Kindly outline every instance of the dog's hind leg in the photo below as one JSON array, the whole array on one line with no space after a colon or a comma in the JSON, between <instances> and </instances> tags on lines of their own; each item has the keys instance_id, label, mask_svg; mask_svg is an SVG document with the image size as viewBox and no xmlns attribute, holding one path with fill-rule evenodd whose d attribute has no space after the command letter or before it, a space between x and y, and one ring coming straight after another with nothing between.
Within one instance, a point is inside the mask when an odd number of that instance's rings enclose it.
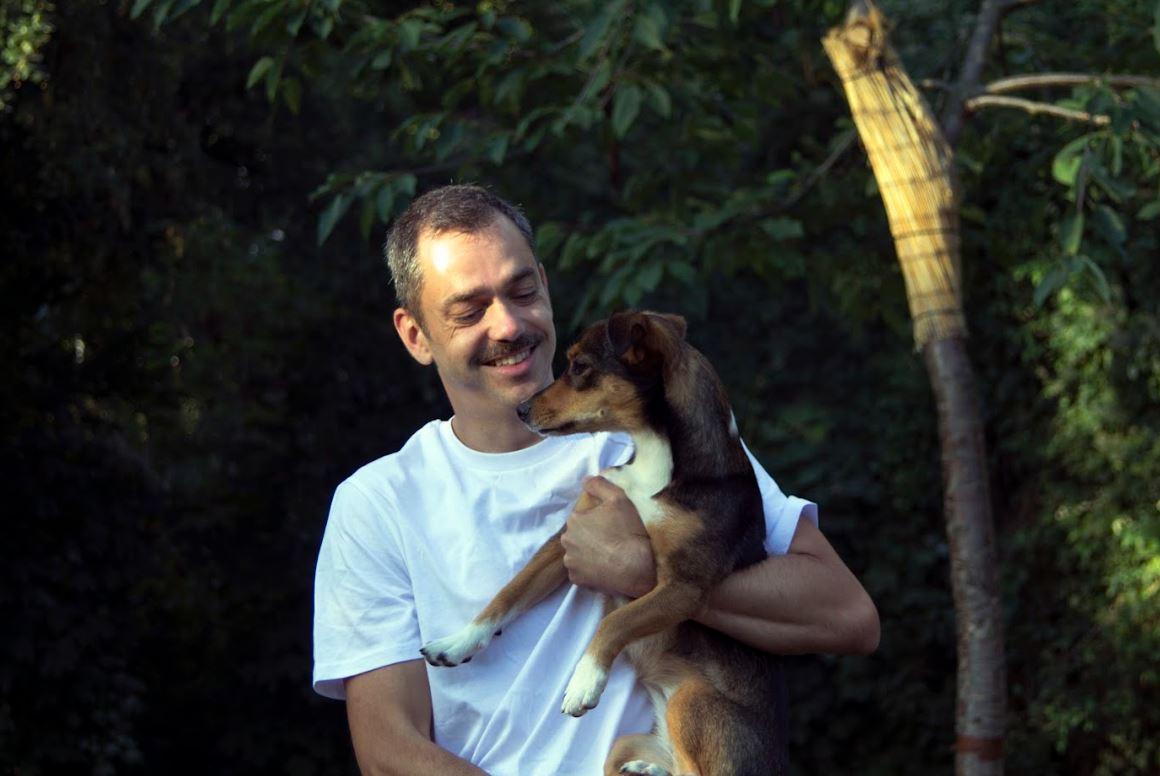
<instances>
[{"instance_id":1,"label":"dog's hind leg","mask_svg":"<svg viewBox=\"0 0 1160 776\"><path fill-rule=\"evenodd\" d=\"M725 697L703 677L691 677L682 682L669 700L666 718L677 773L704 776L783 776L787 769L783 748L779 744L777 730L765 729L763 720Z\"/></svg>"},{"instance_id":2,"label":"dog's hind leg","mask_svg":"<svg viewBox=\"0 0 1160 776\"><path fill-rule=\"evenodd\" d=\"M505 625L546 597L567 580L567 572L563 562L563 549L560 541L562 530L551 537L536 553L529 562L492 600L471 622L457 633L428 643L420 649L427 662L434 666L454 666L470 660L472 656L486 647L495 636L499 635Z\"/></svg>"},{"instance_id":3,"label":"dog's hind leg","mask_svg":"<svg viewBox=\"0 0 1160 776\"><path fill-rule=\"evenodd\" d=\"M624 774L642 774L646 776L672 776L672 758L670 748L656 734L638 734L624 736L616 740L605 762L604 769L604 776L620 776Z\"/></svg>"}]
</instances>

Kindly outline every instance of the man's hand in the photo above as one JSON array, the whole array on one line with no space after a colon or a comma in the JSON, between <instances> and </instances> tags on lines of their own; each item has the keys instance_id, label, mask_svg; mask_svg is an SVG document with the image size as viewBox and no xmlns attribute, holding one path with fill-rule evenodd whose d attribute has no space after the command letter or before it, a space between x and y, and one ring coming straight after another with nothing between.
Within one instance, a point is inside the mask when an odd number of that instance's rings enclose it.
<instances>
[{"instance_id":1,"label":"man's hand","mask_svg":"<svg viewBox=\"0 0 1160 776\"><path fill-rule=\"evenodd\" d=\"M561 538L564 554L564 564L572 583L607 593L638 597L652 589L656 584L655 563L648 535L637 511L622 489L602 477L595 476L584 480L583 488L595 505L583 510L575 509L569 518Z\"/></svg>"}]
</instances>

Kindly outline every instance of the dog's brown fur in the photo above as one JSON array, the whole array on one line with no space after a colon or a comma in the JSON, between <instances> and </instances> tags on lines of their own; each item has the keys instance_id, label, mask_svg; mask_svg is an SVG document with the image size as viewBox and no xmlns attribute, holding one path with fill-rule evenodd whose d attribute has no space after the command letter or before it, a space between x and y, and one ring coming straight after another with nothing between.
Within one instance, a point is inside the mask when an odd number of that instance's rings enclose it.
<instances>
[{"instance_id":1,"label":"dog's brown fur","mask_svg":"<svg viewBox=\"0 0 1160 776\"><path fill-rule=\"evenodd\" d=\"M635 437L639 458L604 475L626 489L645 521L656 562L657 586L636 600L611 603L569 686L564 709L578 716L596 704L612 661L624 650L658 707L655 734L618 739L605 764L605 773L754 774L782 773L785 769L786 721L781 662L692 621L710 591L729 573L763 558L762 502L752 467L742 447L722 385L705 358L685 342L685 320L675 316L634 312L615 315L590 327L569 351L569 370L520 410L530 427L547 434L624 430ZM474 633L501 626L546 596L566 579L558 533L473 621ZM423 653L435 665L455 664L444 652L428 644Z\"/></svg>"}]
</instances>

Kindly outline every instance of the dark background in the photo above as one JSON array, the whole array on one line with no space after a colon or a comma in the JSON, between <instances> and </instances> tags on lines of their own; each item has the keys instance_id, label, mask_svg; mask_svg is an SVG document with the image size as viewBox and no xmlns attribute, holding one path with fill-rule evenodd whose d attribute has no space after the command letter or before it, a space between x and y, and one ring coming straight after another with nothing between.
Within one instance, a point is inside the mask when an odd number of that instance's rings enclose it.
<instances>
[{"instance_id":1,"label":"dark background","mask_svg":"<svg viewBox=\"0 0 1160 776\"><path fill-rule=\"evenodd\" d=\"M823 528L874 597L882 614L882 646L872 657L794 659L793 758L800 773L909 773L951 770L955 660L935 416L881 204L859 145L823 164L850 126L846 103L817 41L844 11L837 2L432 5L282 0L219 3L3 0L0 99L0 364L0 467L8 484L0 586L0 770L9 773L353 773L343 707L310 691L312 569L333 487L362 463L394 450L427 419L449 413L434 376L408 359L390 325L393 298L379 250L385 223L418 191L453 180L486 182L528 210L552 284L562 343L600 314L626 304L680 312L728 385L745 438L785 490L820 502ZM1146 773L1157 767L1160 477L1160 275L1157 271L1157 125L1152 95L1085 87L1037 95L1122 117L1091 138L1079 196L1056 154L1094 128L1014 111L975 114L960 144L966 308L986 419L1007 628L1011 710L1007 766L1014 773ZM1044 2L1010 17L992 54L989 76L1041 70L1157 73L1155 2ZM886 3L902 58L915 78L951 79L977 7L973 3ZM1079 250L1069 245L1067 216L1088 213ZM469 23L495 47L452 37Z\"/></svg>"}]
</instances>

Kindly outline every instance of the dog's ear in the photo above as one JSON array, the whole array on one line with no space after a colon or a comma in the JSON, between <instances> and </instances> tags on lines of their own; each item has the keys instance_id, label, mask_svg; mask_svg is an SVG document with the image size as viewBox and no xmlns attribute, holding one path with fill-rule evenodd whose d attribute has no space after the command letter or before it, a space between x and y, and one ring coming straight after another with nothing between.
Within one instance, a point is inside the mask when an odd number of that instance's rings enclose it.
<instances>
[{"instance_id":1,"label":"dog's ear","mask_svg":"<svg viewBox=\"0 0 1160 776\"><path fill-rule=\"evenodd\" d=\"M683 341L686 337L687 329L687 324L685 319L680 315L664 313L647 313L648 315L661 322L668 327L677 340Z\"/></svg>"},{"instance_id":2,"label":"dog's ear","mask_svg":"<svg viewBox=\"0 0 1160 776\"><path fill-rule=\"evenodd\" d=\"M655 362L659 365L669 365L677 360L686 332L686 322L681 316L661 313L629 311L615 314L608 320L607 335L612 351L621 362L629 366L643 368Z\"/></svg>"},{"instance_id":3,"label":"dog's ear","mask_svg":"<svg viewBox=\"0 0 1160 776\"><path fill-rule=\"evenodd\" d=\"M608 342L614 355L630 364L639 362L641 355L638 347L643 341L647 333L648 321L642 313L631 311L614 313L608 320L606 330Z\"/></svg>"}]
</instances>

